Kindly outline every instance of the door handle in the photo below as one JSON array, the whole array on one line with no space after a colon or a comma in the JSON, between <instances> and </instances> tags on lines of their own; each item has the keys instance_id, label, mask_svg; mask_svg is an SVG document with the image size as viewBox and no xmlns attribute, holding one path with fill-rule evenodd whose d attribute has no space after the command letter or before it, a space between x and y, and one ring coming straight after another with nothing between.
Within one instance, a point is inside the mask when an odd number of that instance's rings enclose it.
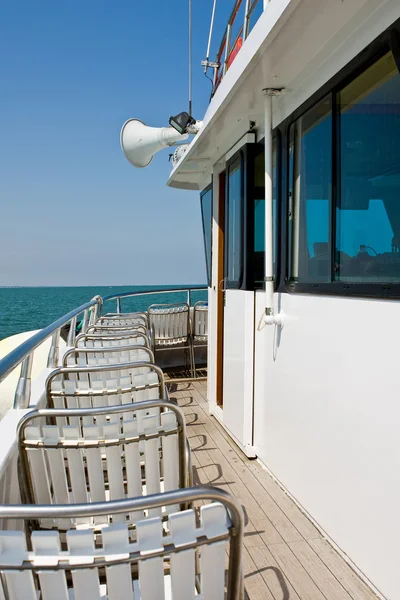
<instances>
[{"instance_id":1,"label":"door handle","mask_svg":"<svg viewBox=\"0 0 400 600\"><path fill-rule=\"evenodd\" d=\"M225 286L227 279L226 277L219 282L219 291L224 292L226 291L226 287Z\"/></svg>"}]
</instances>

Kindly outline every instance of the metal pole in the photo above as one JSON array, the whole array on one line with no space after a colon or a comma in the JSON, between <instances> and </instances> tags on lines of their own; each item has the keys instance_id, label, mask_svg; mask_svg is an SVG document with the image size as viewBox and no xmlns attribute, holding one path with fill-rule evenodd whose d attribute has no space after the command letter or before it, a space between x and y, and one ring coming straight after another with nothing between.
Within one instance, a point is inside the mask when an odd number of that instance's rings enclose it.
<instances>
[{"instance_id":1,"label":"metal pole","mask_svg":"<svg viewBox=\"0 0 400 600\"><path fill-rule=\"evenodd\" d=\"M216 0L214 0L213 5L211 20L210 27L208 42L207 46L206 59L205 61L206 63L204 70L204 73L207 73L207 64L209 60L211 43L213 27L215 14L216 4Z\"/></svg>"},{"instance_id":2,"label":"metal pole","mask_svg":"<svg viewBox=\"0 0 400 600\"><path fill-rule=\"evenodd\" d=\"M122 299L118 298L116 300L116 310L117 314L120 314L121 312L121 300Z\"/></svg>"},{"instance_id":3,"label":"metal pole","mask_svg":"<svg viewBox=\"0 0 400 600\"><path fill-rule=\"evenodd\" d=\"M296 122L294 128L294 145L293 149L294 155L294 176L293 189L291 201L291 213L290 218L292 221L292 237L293 241L292 245L291 266L291 278L298 279L299 263L299 232L300 212L301 190L301 154L302 132L302 116Z\"/></svg>"},{"instance_id":4,"label":"metal pole","mask_svg":"<svg viewBox=\"0 0 400 600\"><path fill-rule=\"evenodd\" d=\"M243 41L245 41L247 37L248 33L248 26L249 20L248 16L250 0L246 0L244 14L243 34Z\"/></svg>"},{"instance_id":5,"label":"metal pole","mask_svg":"<svg viewBox=\"0 0 400 600\"><path fill-rule=\"evenodd\" d=\"M50 349L47 363L47 367L50 368L56 368L58 365L59 346L60 328L53 333L51 346Z\"/></svg>"},{"instance_id":6,"label":"metal pole","mask_svg":"<svg viewBox=\"0 0 400 600\"><path fill-rule=\"evenodd\" d=\"M84 314L82 326L81 331L82 333L86 333L89 323L89 309L84 310Z\"/></svg>"},{"instance_id":7,"label":"metal pole","mask_svg":"<svg viewBox=\"0 0 400 600\"><path fill-rule=\"evenodd\" d=\"M273 209L272 186L273 169L272 142L272 100L273 94L271 90L264 90L265 95L264 100L264 122L265 144L264 148L265 156L265 272L264 276L266 297L266 301L265 306L267 315L272 315L274 312L273 295L274 291L273 278L273 228L272 223Z\"/></svg>"},{"instance_id":8,"label":"metal pole","mask_svg":"<svg viewBox=\"0 0 400 600\"><path fill-rule=\"evenodd\" d=\"M189 58L188 56L189 64L189 115L192 116L192 0L189 0L189 41L188 39L189 47Z\"/></svg>"},{"instance_id":9,"label":"metal pole","mask_svg":"<svg viewBox=\"0 0 400 600\"><path fill-rule=\"evenodd\" d=\"M76 316L71 320L70 325L70 329L68 334L67 345L71 347L73 347L75 343L75 338L77 317Z\"/></svg>"},{"instance_id":10,"label":"metal pole","mask_svg":"<svg viewBox=\"0 0 400 600\"><path fill-rule=\"evenodd\" d=\"M22 363L21 367L21 371L16 390L15 392L13 408L18 409L28 408L30 402L31 388L31 373L33 362L33 352L26 357Z\"/></svg>"},{"instance_id":11,"label":"metal pole","mask_svg":"<svg viewBox=\"0 0 400 600\"><path fill-rule=\"evenodd\" d=\"M231 36L231 24L229 23L227 27L226 34L226 43L224 56L223 75L225 75L227 68L227 64L229 57L230 48Z\"/></svg>"},{"instance_id":12,"label":"metal pole","mask_svg":"<svg viewBox=\"0 0 400 600\"><path fill-rule=\"evenodd\" d=\"M266 297L265 302L265 308L264 323L270 325L276 325L283 326L283 313L274 314L274 276L273 253L274 248L273 225L273 137L272 120L273 116L272 105L273 97L281 94L282 89L267 88L262 91L264 91L264 121L265 145L264 149L265 153L265 277L264 275Z\"/></svg>"}]
</instances>

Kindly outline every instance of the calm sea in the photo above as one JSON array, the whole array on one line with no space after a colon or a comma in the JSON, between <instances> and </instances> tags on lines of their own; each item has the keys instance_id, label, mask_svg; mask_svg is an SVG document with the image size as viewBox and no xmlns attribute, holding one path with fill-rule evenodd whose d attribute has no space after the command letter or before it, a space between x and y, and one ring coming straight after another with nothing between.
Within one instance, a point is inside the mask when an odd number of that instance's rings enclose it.
<instances>
[{"instance_id":1,"label":"calm sea","mask_svg":"<svg viewBox=\"0 0 400 600\"><path fill-rule=\"evenodd\" d=\"M42 328L82 304L88 301L94 296L98 294L103 297L113 294L129 291L138 291L152 289L171 289L180 286L131 286L67 287L18 287L0 288L0 339L19 333ZM145 310L151 303L177 302L186 301L186 293L166 293L121 300L121 308L123 312L138 310ZM197 301L207 299L207 292L192 292L192 304ZM116 306L115 301L106 302L102 312L115 312Z\"/></svg>"}]
</instances>

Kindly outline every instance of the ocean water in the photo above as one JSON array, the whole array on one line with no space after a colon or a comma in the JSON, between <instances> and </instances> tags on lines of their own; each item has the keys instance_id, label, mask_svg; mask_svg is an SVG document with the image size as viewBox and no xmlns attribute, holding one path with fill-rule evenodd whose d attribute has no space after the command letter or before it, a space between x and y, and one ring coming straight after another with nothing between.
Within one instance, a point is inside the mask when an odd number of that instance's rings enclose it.
<instances>
[{"instance_id":1,"label":"ocean water","mask_svg":"<svg viewBox=\"0 0 400 600\"><path fill-rule=\"evenodd\" d=\"M98 294L103 297L113 294L131 291L141 291L151 289L171 289L186 286L115 286L81 287L6 287L0 288L0 340L18 333L42 328L56 320L76 307L88 301ZM121 311L126 312L140 310L146 310L149 305L155 303L165 303L186 301L187 297L185 293L160 293L133 298L121 299ZM193 291L191 295L191 303L207 299L207 291ZM116 300L104 303L103 312L116 312Z\"/></svg>"}]
</instances>

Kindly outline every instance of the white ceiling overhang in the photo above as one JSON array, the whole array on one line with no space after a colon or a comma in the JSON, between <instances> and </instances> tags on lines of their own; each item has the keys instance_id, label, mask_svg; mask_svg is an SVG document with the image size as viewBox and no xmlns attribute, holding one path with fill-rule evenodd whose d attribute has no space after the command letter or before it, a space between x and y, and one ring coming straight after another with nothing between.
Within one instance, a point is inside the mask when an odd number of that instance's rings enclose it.
<instances>
[{"instance_id":1,"label":"white ceiling overhang","mask_svg":"<svg viewBox=\"0 0 400 600\"><path fill-rule=\"evenodd\" d=\"M273 120L275 126L288 116L400 16L400 1L390 0L271 0L243 45L217 90L205 115L202 129L193 140L187 152L173 170L167 183L171 187L185 189L200 190L210 183L213 167L248 130L250 121L256 121L255 129L260 140L264 135L264 125L263 121L264 99L263 89L269 87L286 89L282 95L274 100Z\"/></svg>"}]
</instances>

